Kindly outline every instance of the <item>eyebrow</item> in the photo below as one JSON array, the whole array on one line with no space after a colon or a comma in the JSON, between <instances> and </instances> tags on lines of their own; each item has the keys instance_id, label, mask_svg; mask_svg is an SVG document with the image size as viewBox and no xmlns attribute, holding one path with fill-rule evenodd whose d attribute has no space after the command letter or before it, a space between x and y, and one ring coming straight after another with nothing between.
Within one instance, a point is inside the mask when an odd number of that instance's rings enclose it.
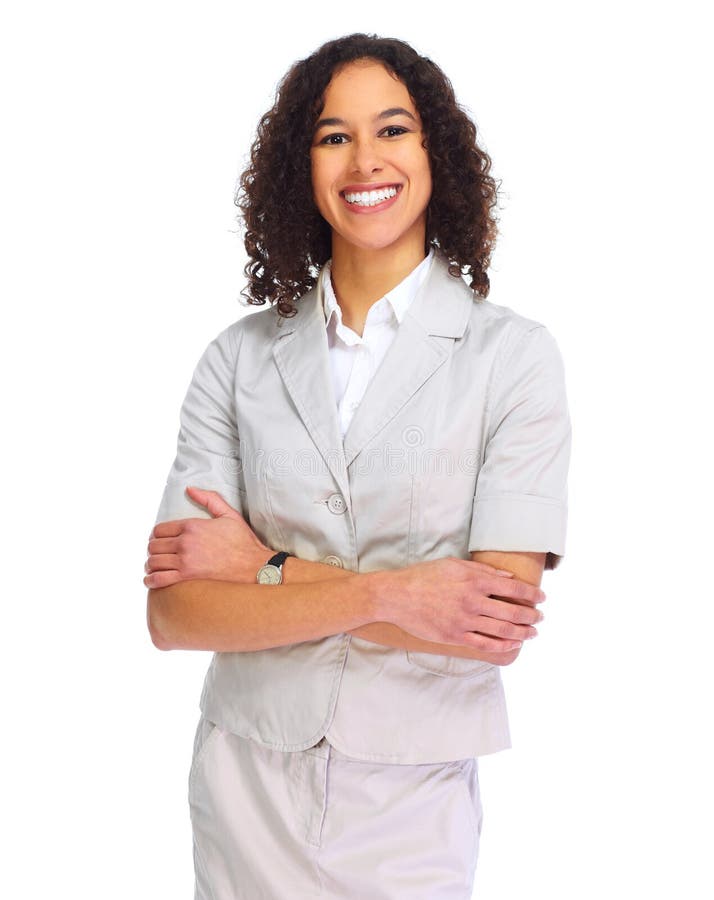
<instances>
[{"instance_id":1,"label":"eyebrow","mask_svg":"<svg viewBox=\"0 0 714 900\"><path fill-rule=\"evenodd\" d=\"M375 121L379 121L400 115L403 115L416 122L415 116L403 107L394 107L384 110L375 117ZM323 127L344 126L348 125L347 121L336 117L329 117L318 120L315 126L315 132Z\"/></svg>"}]
</instances>

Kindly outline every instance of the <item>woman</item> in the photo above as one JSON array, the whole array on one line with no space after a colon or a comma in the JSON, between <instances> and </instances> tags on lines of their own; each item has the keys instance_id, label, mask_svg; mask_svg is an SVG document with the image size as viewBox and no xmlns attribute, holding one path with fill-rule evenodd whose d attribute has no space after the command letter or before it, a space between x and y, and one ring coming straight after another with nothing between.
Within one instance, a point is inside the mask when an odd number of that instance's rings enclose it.
<instances>
[{"instance_id":1,"label":"woman","mask_svg":"<svg viewBox=\"0 0 714 900\"><path fill-rule=\"evenodd\" d=\"M476 757L510 745L498 666L514 661L524 640L535 637L542 570L554 567L564 551L569 425L560 353L544 326L486 301L496 195L487 155L477 146L475 127L456 104L450 84L439 68L400 41L355 34L326 44L287 72L273 108L261 121L239 202L245 220L250 302L274 304L229 326L205 349L183 404L178 450L148 547L149 627L157 647L216 650L204 686L189 783L197 897L470 898L481 822Z\"/></svg>"}]
</instances>

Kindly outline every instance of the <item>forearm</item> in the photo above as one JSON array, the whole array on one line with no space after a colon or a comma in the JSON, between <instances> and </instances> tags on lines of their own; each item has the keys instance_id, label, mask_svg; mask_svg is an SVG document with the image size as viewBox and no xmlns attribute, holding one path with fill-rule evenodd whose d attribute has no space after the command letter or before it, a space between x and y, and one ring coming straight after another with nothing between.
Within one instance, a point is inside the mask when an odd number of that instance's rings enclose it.
<instances>
[{"instance_id":1,"label":"forearm","mask_svg":"<svg viewBox=\"0 0 714 900\"><path fill-rule=\"evenodd\" d=\"M367 641L386 646L418 652L474 659L501 665L508 664L516 658L518 652L491 653L464 646L437 643L423 640L414 636L396 625L386 622L372 621L348 630L348 633ZM291 557L283 564L283 576L285 584L325 581L347 577L353 574L348 570L326 564Z\"/></svg>"},{"instance_id":2,"label":"forearm","mask_svg":"<svg viewBox=\"0 0 714 900\"><path fill-rule=\"evenodd\" d=\"M223 651L250 651L298 643L348 631L374 621L377 617L379 591L373 577L345 572L342 577L316 581L273 586L204 580L183 581L165 588L149 590L147 605L148 625L154 644L161 649L189 649Z\"/></svg>"}]
</instances>

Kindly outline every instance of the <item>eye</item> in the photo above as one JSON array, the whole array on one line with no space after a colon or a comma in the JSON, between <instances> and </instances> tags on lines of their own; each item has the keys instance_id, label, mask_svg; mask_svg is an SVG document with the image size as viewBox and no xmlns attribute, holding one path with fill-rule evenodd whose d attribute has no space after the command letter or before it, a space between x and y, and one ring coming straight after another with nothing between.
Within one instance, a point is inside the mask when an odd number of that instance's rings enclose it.
<instances>
[{"instance_id":1,"label":"eye","mask_svg":"<svg viewBox=\"0 0 714 900\"><path fill-rule=\"evenodd\" d=\"M343 134L335 133L326 136L319 141L319 144L324 145L339 145L347 141L347 136Z\"/></svg>"},{"instance_id":2,"label":"eye","mask_svg":"<svg viewBox=\"0 0 714 900\"><path fill-rule=\"evenodd\" d=\"M394 125L390 125L385 128L380 134L387 137L393 137L408 133L408 129L402 126Z\"/></svg>"}]
</instances>

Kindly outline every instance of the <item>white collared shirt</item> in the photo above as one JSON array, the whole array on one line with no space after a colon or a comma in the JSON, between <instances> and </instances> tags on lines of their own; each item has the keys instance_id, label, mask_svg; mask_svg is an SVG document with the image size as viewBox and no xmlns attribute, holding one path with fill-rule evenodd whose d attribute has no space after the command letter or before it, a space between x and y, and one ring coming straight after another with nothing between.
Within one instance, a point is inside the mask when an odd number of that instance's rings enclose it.
<instances>
[{"instance_id":1,"label":"white collared shirt","mask_svg":"<svg viewBox=\"0 0 714 900\"><path fill-rule=\"evenodd\" d=\"M395 337L399 326L425 278L434 253L433 248L425 258L405 279L369 308L362 337L342 322L342 313L331 282L331 260L325 264L320 274L320 289L322 294L334 391L338 410L338 416L343 437L362 398L370 381Z\"/></svg>"}]
</instances>

